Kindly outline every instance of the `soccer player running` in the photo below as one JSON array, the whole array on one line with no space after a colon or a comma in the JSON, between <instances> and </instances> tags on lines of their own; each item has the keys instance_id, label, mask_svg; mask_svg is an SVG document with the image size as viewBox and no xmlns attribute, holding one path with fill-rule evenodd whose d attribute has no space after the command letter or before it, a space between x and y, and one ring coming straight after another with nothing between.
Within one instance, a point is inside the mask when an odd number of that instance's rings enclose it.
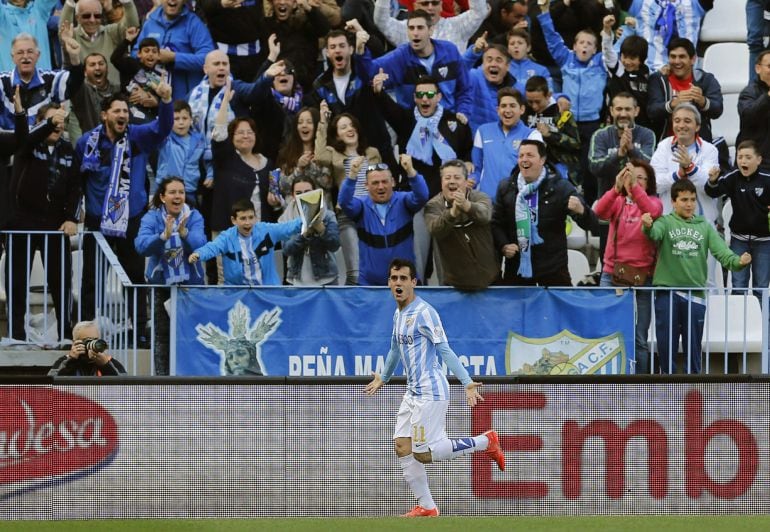
<instances>
[{"instance_id":1,"label":"soccer player running","mask_svg":"<svg viewBox=\"0 0 770 532\"><path fill-rule=\"evenodd\" d=\"M368 395L373 395L390 379L400 356L407 378L407 389L398 412L394 437L395 450L405 479L418 501L417 505L402 517L438 517L439 511L432 497L424 464L435 461L448 460L473 452L484 451L495 461L502 472L505 467L505 459L496 431L490 430L476 437L448 438L446 432L446 416L449 400L449 385L441 367L439 356L464 386L468 405L472 407L484 399L477 391L481 384L472 380L449 345L438 312L414 293L417 282L415 265L408 260L396 258L390 263L388 285L397 304L394 315L391 345L382 375L373 371L373 379L363 390Z\"/></svg>"}]
</instances>

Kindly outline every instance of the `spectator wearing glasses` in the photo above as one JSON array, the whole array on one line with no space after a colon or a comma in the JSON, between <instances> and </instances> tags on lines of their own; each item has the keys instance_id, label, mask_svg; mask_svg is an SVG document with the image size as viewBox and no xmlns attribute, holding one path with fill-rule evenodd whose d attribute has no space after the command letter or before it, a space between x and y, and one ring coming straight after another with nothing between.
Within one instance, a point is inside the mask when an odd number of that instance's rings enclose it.
<instances>
[{"instance_id":1,"label":"spectator wearing glasses","mask_svg":"<svg viewBox=\"0 0 770 532\"><path fill-rule=\"evenodd\" d=\"M69 34L62 34L62 42L73 66L61 71L41 70L37 65L41 54L36 38L28 33L19 33L12 41L12 55L15 67L12 71L0 73L0 99L6 103L0 114L0 128L8 130L14 129L13 96L19 86L22 105L27 113L29 125L33 125L36 120L36 114L41 107L52 102L60 103L72 97L80 88L84 79L84 71L80 65L79 46Z\"/></svg>"},{"instance_id":2,"label":"spectator wearing glasses","mask_svg":"<svg viewBox=\"0 0 770 532\"><path fill-rule=\"evenodd\" d=\"M396 257L414 261L413 217L428 201L428 191L423 178L416 172L410 156L401 154L400 159L401 164L407 175L411 188L410 192L394 191L394 181L391 171L387 165L382 163L368 166L366 170L366 185L369 196L362 198L355 198L354 193L356 175L365 158L359 157L352 161L350 172L340 188L339 203L345 213L357 224L359 241L359 285L385 285L387 281L388 265Z\"/></svg>"},{"instance_id":3,"label":"spectator wearing glasses","mask_svg":"<svg viewBox=\"0 0 770 532\"><path fill-rule=\"evenodd\" d=\"M470 9L464 13L453 17L441 18L441 0L414 0L414 11L420 10L428 14L430 26L435 26L434 39L452 42L460 53L466 50L468 42L486 17L490 9L485 0L470 0ZM390 16L390 0L376 0L374 10L374 22L389 42L395 46L399 46L408 43L411 39L408 34L407 22Z\"/></svg>"},{"instance_id":4,"label":"spectator wearing glasses","mask_svg":"<svg viewBox=\"0 0 770 532\"><path fill-rule=\"evenodd\" d=\"M12 61L12 51L13 43L19 34L25 33L33 37L40 47L37 62L38 66L45 71L51 69L53 65L51 58L48 33L46 22L56 4L56 0L11 0L0 3L0 26L3 36L0 40L0 71L8 71L14 68L15 61ZM12 102L12 97L6 101Z\"/></svg>"},{"instance_id":5,"label":"spectator wearing glasses","mask_svg":"<svg viewBox=\"0 0 770 532\"><path fill-rule=\"evenodd\" d=\"M76 3L72 0L66 0L60 18L60 28L74 27L74 38L80 45L81 60L94 53L102 54L106 58L110 58L115 49L123 40L127 27L138 27L140 23L136 7L132 0L121 0L124 10L124 17L117 23L108 24L104 17L103 8L100 0L80 0ZM120 74L111 62L108 66L108 79L111 84L120 84Z\"/></svg>"}]
</instances>

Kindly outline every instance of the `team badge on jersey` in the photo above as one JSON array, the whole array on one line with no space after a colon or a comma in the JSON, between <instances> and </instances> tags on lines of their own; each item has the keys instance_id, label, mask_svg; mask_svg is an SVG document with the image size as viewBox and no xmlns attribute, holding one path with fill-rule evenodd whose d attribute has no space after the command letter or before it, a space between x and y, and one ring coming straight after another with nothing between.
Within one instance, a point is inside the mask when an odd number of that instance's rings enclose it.
<instances>
[{"instance_id":1,"label":"team badge on jersey","mask_svg":"<svg viewBox=\"0 0 770 532\"><path fill-rule=\"evenodd\" d=\"M406 326L410 327L411 326L414 324L415 318L416 317L411 316L409 317L407 317L405 321Z\"/></svg>"},{"instance_id":2,"label":"team badge on jersey","mask_svg":"<svg viewBox=\"0 0 770 532\"><path fill-rule=\"evenodd\" d=\"M439 67L438 71L440 76L443 78L446 78L448 71L448 67L446 66L441 66L443 67Z\"/></svg>"},{"instance_id":3,"label":"team badge on jersey","mask_svg":"<svg viewBox=\"0 0 770 532\"><path fill-rule=\"evenodd\" d=\"M451 120L452 121L447 121L447 125L449 129L451 132L455 132L457 128L457 121Z\"/></svg>"},{"instance_id":4,"label":"team badge on jersey","mask_svg":"<svg viewBox=\"0 0 770 532\"><path fill-rule=\"evenodd\" d=\"M762 187L755 187L754 190L756 196L761 196L763 192L764 188Z\"/></svg>"}]
</instances>

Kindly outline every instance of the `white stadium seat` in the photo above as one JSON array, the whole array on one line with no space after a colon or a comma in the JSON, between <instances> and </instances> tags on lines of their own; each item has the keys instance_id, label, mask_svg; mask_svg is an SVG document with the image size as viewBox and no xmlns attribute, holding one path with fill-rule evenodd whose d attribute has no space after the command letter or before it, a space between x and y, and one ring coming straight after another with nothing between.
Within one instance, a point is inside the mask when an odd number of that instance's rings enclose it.
<instances>
[{"instance_id":1,"label":"white stadium seat","mask_svg":"<svg viewBox=\"0 0 770 532\"><path fill-rule=\"evenodd\" d=\"M711 121L711 128L713 137L723 136L728 146L734 146L736 138L740 129L740 125L737 108L738 98L739 94L734 93L723 94L723 100L724 110L722 115L717 119Z\"/></svg>"},{"instance_id":2,"label":"white stadium seat","mask_svg":"<svg viewBox=\"0 0 770 532\"><path fill-rule=\"evenodd\" d=\"M572 285L576 286L583 278L591 273L588 259L582 252L574 249L568 249L568 264L569 272L571 277Z\"/></svg>"},{"instance_id":3,"label":"white stadium seat","mask_svg":"<svg viewBox=\"0 0 770 532\"><path fill-rule=\"evenodd\" d=\"M703 59L703 70L714 75L721 87L723 94L738 93L748 85L749 59L749 52L748 47L745 43L731 42L722 42L713 44L706 49Z\"/></svg>"},{"instance_id":4,"label":"white stadium seat","mask_svg":"<svg viewBox=\"0 0 770 532\"><path fill-rule=\"evenodd\" d=\"M704 17L701 27L700 36L700 41L709 43L730 41L735 42L746 42L747 27L745 10L746 0L715 0L713 9L707 12Z\"/></svg>"}]
</instances>

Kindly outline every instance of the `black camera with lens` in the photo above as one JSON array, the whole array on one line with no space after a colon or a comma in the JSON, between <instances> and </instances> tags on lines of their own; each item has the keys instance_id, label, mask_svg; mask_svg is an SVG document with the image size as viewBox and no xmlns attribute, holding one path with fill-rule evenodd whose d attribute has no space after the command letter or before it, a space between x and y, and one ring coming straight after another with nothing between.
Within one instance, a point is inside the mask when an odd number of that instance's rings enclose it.
<instances>
[{"instance_id":1,"label":"black camera with lens","mask_svg":"<svg viewBox=\"0 0 770 532\"><path fill-rule=\"evenodd\" d=\"M86 353L89 350L95 353L102 353L107 350L108 345L106 341L102 339L98 338L85 338L81 340L86 349Z\"/></svg>"}]
</instances>

